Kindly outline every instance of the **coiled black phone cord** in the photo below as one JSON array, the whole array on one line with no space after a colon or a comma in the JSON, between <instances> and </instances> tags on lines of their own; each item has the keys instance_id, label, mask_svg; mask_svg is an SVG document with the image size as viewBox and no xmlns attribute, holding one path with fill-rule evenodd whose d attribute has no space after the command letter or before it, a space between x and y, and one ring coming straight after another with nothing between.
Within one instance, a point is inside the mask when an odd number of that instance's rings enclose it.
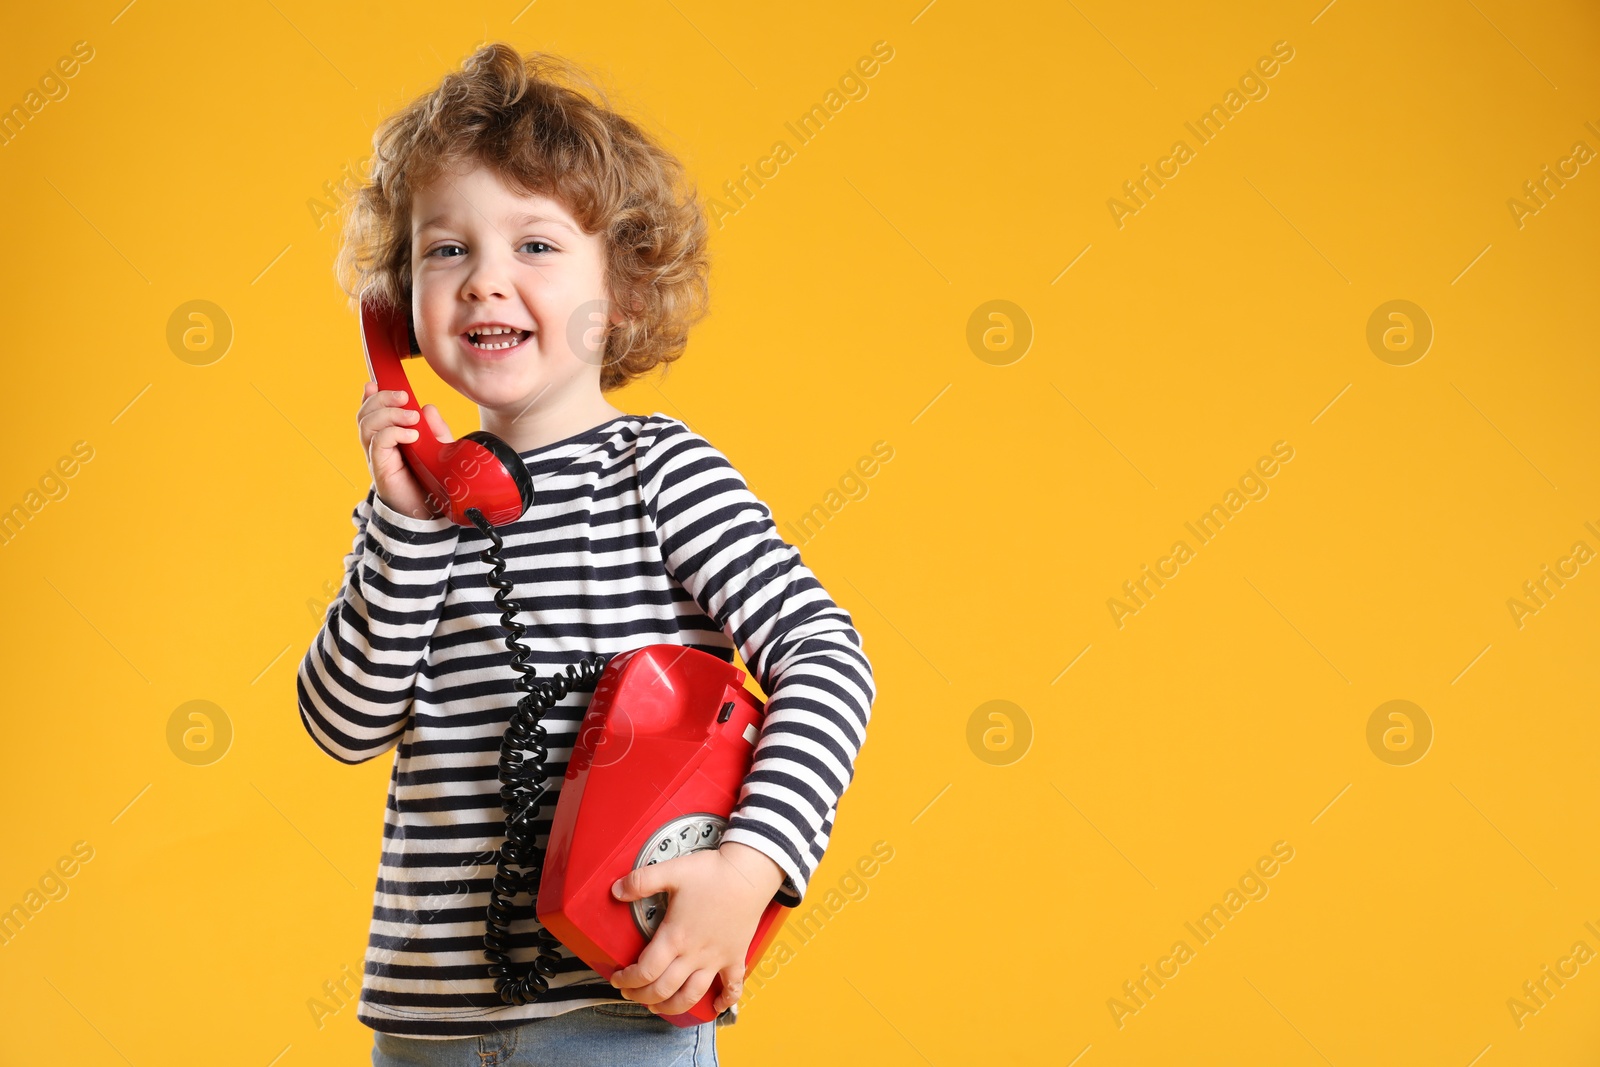
<instances>
[{"instance_id":1,"label":"coiled black phone cord","mask_svg":"<svg viewBox=\"0 0 1600 1067\"><path fill-rule=\"evenodd\" d=\"M524 693L503 735L498 766L501 806L505 814L505 839L496 852L496 870L486 914L485 953L498 995L505 1004L523 1005L544 994L557 970L561 942L541 925L536 933L535 956L529 965L515 965L510 958L510 926L514 898L526 891L536 903L546 849L535 842L534 819L547 791L547 733L541 721L544 714L570 691L592 692L609 657L597 655L582 660L550 679L536 679L537 669L525 663L532 651L518 640L527 629L514 618L521 608L508 596L514 585L504 577L507 565L500 552L504 542L475 507L464 513L492 542L479 557L492 568L487 580L497 591L493 600L502 613L501 626L509 632L505 642L513 654L511 665L519 674L516 685Z\"/></svg>"}]
</instances>

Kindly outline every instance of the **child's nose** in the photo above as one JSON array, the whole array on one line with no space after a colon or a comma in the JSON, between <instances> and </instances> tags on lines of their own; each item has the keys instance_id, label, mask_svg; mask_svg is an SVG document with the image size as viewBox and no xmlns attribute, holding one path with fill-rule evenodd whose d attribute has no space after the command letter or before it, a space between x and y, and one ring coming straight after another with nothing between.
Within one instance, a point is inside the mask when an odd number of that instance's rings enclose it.
<instances>
[{"instance_id":1,"label":"child's nose","mask_svg":"<svg viewBox=\"0 0 1600 1067\"><path fill-rule=\"evenodd\" d=\"M504 298L510 295L511 290L503 271L480 267L472 272L464 285L463 296L483 302L492 298Z\"/></svg>"},{"instance_id":2,"label":"child's nose","mask_svg":"<svg viewBox=\"0 0 1600 1067\"><path fill-rule=\"evenodd\" d=\"M467 276L463 286L463 296L483 302L493 298L508 298L514 294L511 263L493 254L486 253L478 256Z\"/></svg>"}]
</instances>

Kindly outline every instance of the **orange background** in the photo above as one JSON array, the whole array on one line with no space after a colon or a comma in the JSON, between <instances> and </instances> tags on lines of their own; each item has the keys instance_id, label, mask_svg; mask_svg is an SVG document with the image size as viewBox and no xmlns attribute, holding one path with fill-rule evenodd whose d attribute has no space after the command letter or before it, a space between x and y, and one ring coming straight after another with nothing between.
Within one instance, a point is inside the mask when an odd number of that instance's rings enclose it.
<instances>
[{"instance_id":1,"label":"orange background","mask_svg":"<svg viewBox=\"0 0 1600 1067\"><path fill-rule=\"evenodd\" d=\"M1281 4L830 4L792 11L690 0L622 5L206 4L51 4L7 20L0 105L18 104L80 39L94 54L0 151L8 227L10 430L0 465L0 508L39 506L0 549L10 599L0 909L22 904L78 841L93 853L0 949L0 1061L326 1064L364 1062L372 1038L349 1005L319 1019L308 1004L362 962L390 760L344 768L314 749L295 712L294 671L338 582L367 476L353 421L365 375L355 323L330 273L338 226L310 206L369 152L373 126L487 39L560 52L596 70L622 104L680 154L708 197L787 140L792 158L714 230L713 311L671 373L610 397L623 410L679 416L730 456L784 529L821 504L828 521L801 545L805 560L857 621L880 688L866 745L805 907L822 907L719 1040L726 1064L1580 1064L1600 1055L1600 964L1567 962L1577 941L1600 953L1600 857L1593 847L1600 566L1583 564L1532 614L1507 605L1580 543L1600 552L1595 304L1600 177L1590 160L1521 219L1507 203L1583 145L1600 152L1599 14L1581 3ZM785 130L881 40L894 54L807 144ZM1208 544L1186 531L1281 441L1294 452ZM1187 130L1279 43L1293 53L1208 144ZM167 339L173 313L194 299L216 304L232 340L184 360ZM1120 628L1108 603L1181 540L1194 553ZM1120 226L1107 204L1182 139L1193 155ZM1293 857L1256 882L1209 944L1187 931L1282 841ZM186 763L168 724L192 700L214 704L213 763ZM1429 347L1368 345L1369 319L1396 299L1416 309L1378 328L1433 332ZM1162 961L1182 939L1192 955L1140 1005L1123 988ZM415 366L413 383L463 433L476 413ZM1508 1004L1549 965L1573 976L1520 1020ZM879 441L894 451L869 480L848 477ZM80 440L94 452L66 478L50 475ZM850 879L880 841L893 857Z\"/></svg>"}]
</instances>

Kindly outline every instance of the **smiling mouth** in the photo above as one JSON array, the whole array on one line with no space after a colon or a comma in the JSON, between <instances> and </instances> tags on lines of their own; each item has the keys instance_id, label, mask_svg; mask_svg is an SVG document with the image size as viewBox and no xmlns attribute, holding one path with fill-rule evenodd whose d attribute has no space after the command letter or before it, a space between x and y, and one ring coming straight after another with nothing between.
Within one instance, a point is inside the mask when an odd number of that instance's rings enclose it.
<instances>
[{"instance_id":1,"label":"smiling mouth","mask_svg":"<svg viewBox=\"0 0 1600 1067\"><path fill-rule=\"evenodd\" d=\"M488 352L504 351L517 347L531 336L531 332L523 330L509 330L503 327L497 327L485 332L470 332L464 336L468 344L476 350Z\"/></svg>"}]
</instances>

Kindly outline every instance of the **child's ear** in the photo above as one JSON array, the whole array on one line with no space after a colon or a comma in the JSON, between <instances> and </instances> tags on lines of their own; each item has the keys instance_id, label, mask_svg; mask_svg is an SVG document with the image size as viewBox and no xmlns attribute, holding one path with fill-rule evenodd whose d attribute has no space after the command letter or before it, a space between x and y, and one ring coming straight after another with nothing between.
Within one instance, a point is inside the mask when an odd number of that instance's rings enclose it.
<instances>
[{"instance_id":1,"label":"child's ear","mask_svg":"<svg viewBox=\"0 0 1600 1067\"><path fill-rule=\"evenodd\" d=\"M630 296L621 300L613 299L608 301L611 310L608 317L611 324L616 325L621 325L631 318L641 314L643 303L642 299L637 293Z\"/></svg>"}]
</instances>

